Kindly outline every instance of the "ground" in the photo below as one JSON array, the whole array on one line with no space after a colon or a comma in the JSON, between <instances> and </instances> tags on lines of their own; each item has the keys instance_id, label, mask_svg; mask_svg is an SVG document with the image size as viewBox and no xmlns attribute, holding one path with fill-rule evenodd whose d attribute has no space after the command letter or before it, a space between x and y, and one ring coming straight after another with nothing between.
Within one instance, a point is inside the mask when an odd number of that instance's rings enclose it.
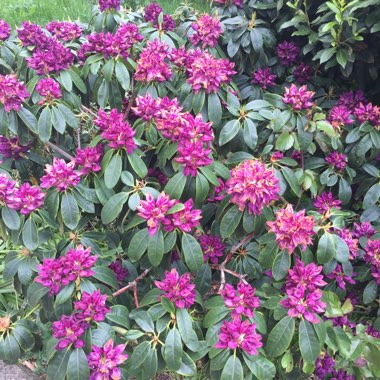
<instances>
[{"instance_id":1,"label":"ground","mask_svg":"<svg viewBox=\"0 0 380 380\"><path fill-rule=\"evenodd\" d=\"M8 365L1 361L0 362L0 380L30 380L39 379L32 372L25 367L21 367L16 365Z\"/></svg>"}]
</instances>

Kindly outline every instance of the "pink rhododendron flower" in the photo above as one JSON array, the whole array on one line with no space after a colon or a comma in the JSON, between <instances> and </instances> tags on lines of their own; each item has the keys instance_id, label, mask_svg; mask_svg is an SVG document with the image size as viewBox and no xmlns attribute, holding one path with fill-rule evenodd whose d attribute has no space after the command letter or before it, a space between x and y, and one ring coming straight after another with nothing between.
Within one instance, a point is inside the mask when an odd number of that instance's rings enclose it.
<instances>
[{"instance_id":1,"label":"pink rhododendron flower","mask_svg":"<svg viewBox=\"0 0 380 380\"><path fill-rule=\"evenodd\" d=\"M377 106L373 106L371 102L366 104L360 103L355 109L354 113L357 119L360 123L363 123L367 121L371 124L378 130L380 130L380 107Z\"/></svg>"},{"instance_id":2,"label":"pink rhododendron flower","mask_svg":"<svg viewBox=\"0 0 380 380\"><path fill-rule=\"evenodd\" d=\"M101 322L105 319L107 313L109 313L111 309L106 306L107 295L102 295L100 289L90 294L86 292L82 292L81 299L78 301L74 302L74 308L78 320L82 320L90 324L93 321L98 323Z\"/></svg>"},{"instance_id":3,"label":"pink rhododendron flower","mask_svg":"<svg viewBox=\"0 0 380 380\"><path fill-rule=\"evenodd\" d=\"M189 198L184 204L184 209L174 213L168 215L162 222L164 226L164 231L169 232L173 231L177 228L183 232L191 232L192 229L199 226L201 217L201 210L193 209L193 200Z\"/></svg>"},{"instance_id":4,"label":"pink rhododendron flower","mask_svg":"<svg viewBox=\"0 0 380 380\"><path fill-rule=\"evenodd\" d=\"M327 119L333 127L335 129L339 130L346 125L352 124L354 121L350 118L351 112L350 110L343 106L334 106L330 111Z\"/></svg>"},{"instance_id":5,"label":"pink rhododendron flower","mask_svg":"<svg viewBox=\"0 0 380 380\"><path fill-rule=\"evenodd\" d=\"M14 190L16 182L10 179L10 177L5 174L0 172L0 205L4 205L8 200L8 199L14 192Z\"/></svg>"},{"instance_id":6,"label":"pink rhododendron flower","mask_svg":"<svg viewBox=\"0 0 380 380\"><path fill-rule=\"evenodd\" d=\"M372 275L376 281L376 283L380 285L380 240L376 239L374 240L368 240L367 245L365 248L365 252L364 259L367 263L371 265L371 269Z\"/></svg>"},{"instance_id":7,"label":"pink rhododendron flower","mask_svg":"<svg viewBox=\"0 0 380 380\"><path fill-rule=\"evenodd\" d=\"M353 284L357 282L352 278L357 274L353 272L351 276L347 275L343 270L341 265L339 263L334 270L334 271L327 275L327 278L331 279L336 280L337 284L341 289L346 290L346 283Z\"/></svg>"},{"instance_id":8,"label":"pink rhododendron flower","mask_svg":"<svg viewBox=\"0 0 380 380\"><path fill-rule=\"evenodd\" d=\"M277 57L279 58L280 64L287 67L291 66L297 61L299 53L299 48L292 42L285 41L277 45L276 52Z\"/></svg>"},{"instance_id":9,"label":"pink rhododendron flower","mask_svg":"<svg viewBox=\"0 0 380 380\"><path fill-rule=\"evenodd\" d=\"M219 260L218 258L222 257L224 253L223 252L225 245L221 240L219 236L213 236L205 234L199 237L200 246L203 252L204 262L209 261L214 264L217 264Z\"/></svg>"},{"instance_id":10,"label":"pink rhododendron flower","mask_svg":"<svg viewBox=\"0 0 380 380\"><path fill-rule=\"evenodd\" d=\"M86 175L92 172L98 172L102 169L100 164L102 159L104 148L102 145L99 144L94 147L87 146L83 149L77 147L75 162L76 166L82 166L82 168L77 172L81 175Z\"/></svg>"},{"instance_id":11,"label":"pink rhododendron flower","mask_svg":"<svg viewBox=\"0 0 380 380\"><path fill-rule=\"evenodd\" d=\"M231 314L232 318L240 318L240 316L245 316L248 318L253 318L254 314L254 309L260 307L260 302L259 298L255 296L256 289L250 285L239 282L236 290L231 284L226 284L224 288L221 292L223 298L226 306L230 309L232 309Z\"/></svg>"},{"instance_id":12,"label":"pink rhododendron flower","mask_svg":"<svg viewBox=\"0 0 380 380\"><path fill-rule=\"evenodd\" d=\"M45 103L49 104L53 103L53 101L62 97L61 89L60 88L60 84L51 78L44 78L39 81L36 87L36 91L44 98L38 102L39 105L43 105Z\"/></svg>"},{"instance_id":13,"label":"pink rhododendron flower","mask_svg":"<svg viewBox=\"0 0 380 380\"><path fill-rule=\"evenodd\" d=\"M4 20L2 19L0 19L0 41L4 41L8 39L10 35L11 29L10 25Z\"/></svg>"},{"instance_id":14,"label":"pink rhododendron flower","mask_svg":"<svg viewBox=\"0 0 380 380\"><path fill-rule=\"evenodd\" d=\"M359 238L364 237L371 238L376 232L376 231L369 222L363 222L361 223L354 223L354 227L352 233L353 237L357 239L361 239Z\"/></svg>"},{"instance_id":15,"label":"pink rhododendron flower","mask_svg":"<svg viewBox=\"0 0 380 380\"><path fill-rule=\"evenodd\" d=\"M194 92L196 94L203 88L207 94L216 93L222 85L230 83L232 75L236 73L233 69L235 64L226 59L218 59L206 51L202 52L199 49L188 53L192 56L192 58L187 66L187 82L191 85Z\"/></svg>"},{"instance_id":16,"label":"pink rhododendron flower","mask_svg":"<svg viewBox=\"0 0 380 380\"><path fill-rule=\"evenodd\" d=\"M114 343L111 338L105 343L103 347L99 347L95 345L92 346L92 351L88 354L87 358L89 367L91 371L90 375L89 380L120 380L122 375L120 369L117 367L121 364L128 358L128 354L123 354L126 344L121 344L114 347Z\"/></svg>"},{"instance_id":17,"label":"pink rhododendron flower","mask_svg":"<svg viewBox=\"0 0 380 380\"><path fill-rule=\"evenodd\" d=\"M109 11L110 10L114 10L118 11L120 9L120 5L121 1L119 0L99 0L99 8L101 12Z\"/></svg>"},{"instance_id":18,"label":"pink rhododendron flower","mask_svg":"<svg viewBox=\"0 0 380 380\"><path fill-rule=\"evenodd\" d=\"M154 199L152 195L148 193L145 201L140 200L140 204L137 208L139 216L144 219L147 220L147 224L149 235L154 235L157 231L159 227L161 222L165 220L167 211L176 204L176 200L170 200L169 196L163 192L158 195L157 199Z\"/></svg>"},{"instance_id":19,"label":"pink rhododendron flower","mask_svg":"<svg viewBox=\"0 0 380 380\"><path fill-rule=\"evenodd\" d=\"M203 14L197 21L191 25L192 29L195 31L189 38L190 42L195 46L201 44L203 48L210 47L214 47L218 44L218 39L223 32L221 24L218 17L212 17L208 14Z\"/></svg>"},{"instance_id":20,"label":"pink rhododendron flower","mask_svg":"<svg viewBox=\"0 0 380 380\"><path fill-rule=\"evenodd\" d=\"M314 218L311 216L305 216L305 209L294 213L292 205L288 204L286 208L278 210L276 213L276 217L275 221L268 221L267 224L269 228L269 231L276 235L276 240L281 250L287 250L289 254L292 254L297 247L301 246L302 250L306 250L307 245L313 244L311 238L314 234L313 227L314 229Z\"/></svg>"},{"instance_id":21,"label":"pink rhododendron flower","mask_svg":"<svg viewBox=\"0 0 380 380\"><path fill-rule=\"evenodd\" d=\"M165 297L174 303L176 307L181 309L186 308L190 308L194 304L196 297L195 285L191 283L190 277L190 273L186 273L180 277L175 267L170 272L166 271L165 274L165 279L162 281L154 281L157 288L165 292L162 296Z\"/></svg>"},{"instance_id":22,"label":"pink rhododendron flower","mask_svg":"<svg viewBox=\"0 0 380 380\"><path fill-rule=\"evenodd\" d=\"M284 158L284 154L282 152L278 151L277 151L273 153L270 159L271 163L274 163Z\"/></svg>"},{"instance_id":23,"label":"pink rhododendron flower","mask_svg":"<svg viewBox=\"0 0 380 380\"><path fill-rule=\"evenodd\" d=\"M326 163L339 170L343 170L346 168L347 164L347 156L344 154L337 151L335 151L326 156L325 159Z\"/></svg>"},{"instance_id":24,"label":"pink rhododendron flower","mask_svg":"<svg viewBox=\"0 0 380 380\"><path fill-rule=\"evenodd\" d=\"M148 92L145 96L137 96L136 101L136 106L132 108L133 112L138 116L142 118L142 120L147 121L151 121L160 116L160 105L161 99L153 99L151 95Z\"/></svg>"},{"instance_id":25,"label":"pink rhododendron flower","mask_svg":"<svg viewBox=\"0 0 380 380\"><path fill-rule=\"evenodd\" d=\"M158 18L161 12L162 12L162 8L156 3L152 2L147 6L145 8L144 16L144 20L147 22L151 22L155 28L159 28L158 22ZM175 22L171 16L167 14L164 14L163 17L162 25L161 26L162 30L167 31L173 30L176 26Z\"/></svg>"},{"instance_id":26,"label":"pink rhododendron flower","mask_svg":"<svg viewBox=\"0 0 380 380\"><path fill-rule=\"evenodd\" d=\"M284 95L282 99L285 104L289 104L293 110L298 111L311 108L315 104L311 100L315 93L312 91L308 91L307 87L306 85L302 86L298 89L294 83L289 87L285 87L285 91Z\"/></svg>"},{"instance_id":27,"label":"pink rhododendron flower","mask_svg":"<svg viewBox=\"0 0 380 380\"><path fill-rule=\"evenodd\" d=\"M12 209L19 211L24 215L28 215L32 212L42 207L43 205L46 194L42 192L38 186L32 186L28 183L23 183L20 187L15 189L15 190L12 194L8 196L7 201L7 206Z\"/></svg>"},{"instance_id":28,"label":"pink rhododendron flower","mask_svg":"<svg viewBox=\"0 0 380 380\"><path fill-rule=\"evenodd\" d=\"M99 109L97 118L93 120L94 124L100 128L102 132L101 137L109 141L109 147L115 149L125 149L129 155L137 148L137 146L134 140L135 132L127 121L124 120L125 116L116 109L112 109L108 115L103 109Z\"/></svg>"},{"instance_id":29,"label":"pink rhododendron flower","mask_svg":"<svg viewBox=\"0 0 380 380\"><path fill-rule=\"evenodd\" d=\"M219 340L213 347L223 349L230 349L235 350L239 348L246 352L247 354L252 355L258 355L258 349L263 346L263 343L261 342L262 336L256 333L256 324L254 323L251 324L248 320L242 321L239 319L234 319L232 322L225 321L221 327L219 334Z\"/></svg>"},{"instance_id":30,"label":"pink rhododendron flower","mask_svg":"<svg viewBox=\"0 0 380 380\"><path fill-rule=\"evenodd\" d=\"M7 158L11 158L14 160L20 159L21 157L25 157L25 153L29 151L30 147L29 143L27 146L21 145L21 144L18 137L16 136L11 138L7 138L4 136L0 135L0 153L3 157Z\"/></svg>"},{"instance_id":31,"label":"pink rhododendron flower","mask_svg":"<svg viewBox=\"0 0 380 380\"><path fill-rule=\"evenodd\" d=\"M171 79L172 75L172 71L167 62L165 61L169 59L169 46L164 42L162 42L157 39L153 41L148 41L146 46L137 62L137 66L134 78L138 81L146 83L155 82L163 82Z\"/></svg>"},{"instance_id":32,"label":"pink rhododendron flower","mask_svg":"<svg viewBox=\"0 0 380 380\"><path fill-rule=\"evenodd\" d=\"M80 180L80 175L74 170L75 166L75 162L66 163L63 159L59 159L54 156L52 165L46 164L45 167L45 176L42 177L40 186L43 188L48 188L55 187L58 191L62 192L66 191L69 187L74 187L79 184Z\"/></svg>"},{"instance_id":33,"label":"pink rhododendron flower","mask_svg":"<svg viewBox=\"0 0 380 380\"><path fill-rule=\"evenodd\" d=\"M77 24L73 22L63 21L53 21L46 24L46 29L54 36L58 39L62 40L66 42L72 41L72 40L80 38L82 31L81 27Z\"/></svg>"},{"instance_id":34,"label":"pink rhododendron flower","mask_svg":"<svg viewBox=\"0 0 380 380\"><path fill-rule=\"evenodd\" d=\"M310 81L312 73L312 67L308 65L303 62L300 62L295 68L293 72L293 74L295 78L297 83L301 84L305 84L306 82Z\"/></svg>"},{"instance_id":35,"label":"pink rhododendron flower","mask_svg":"<svg viewBox=\"0 0 380 380\"><path fill-rule=\"evenodd\" d=\"M277 75L273 74L270 68L266 68L262 69L263 68L258 68L257 71L253 72L252 75L252 83L253 83L259 86L264 90L268 90L268 87L276 85L275 81L277 77Z\"/></svg>"},{"instance_id":36,"label":"pink rhododendron flower","mask_svg":"<svg viewBox=\"0 0 380 380\"><path fill-rule=\"evenodd\" d=\"M332 208L341 209L341 203L343 203L339 200L334 198L333 194L330 192L324 192L320 195L317 195L313 204L316 209L320 214L324 214L328 213L331 209Z\"/></svg>"},{"instance_id":37,"label":"pink rhododendron flower","mask_svg":"<svg viewBox=\"0 0 380 380\"><path fill-rule=\"evenodd\" d=\"M252 160L247 160L241 163L236 167L231 170L231 178L227 180L226 185L228 194L231 195L231 203L238 205L240 211L244 211L247 206L249 214L260 215L262 212L264 207L269 205L273 201L278 200L279 192L278 180L275 176L273 170L267 168L265 164L258 160L254 159Z\"/></svg>"},{"instance_id":38,"label":"pink rhododendron flower","mask_svg":"<svg viewBox=\"0 0 380 380\"><path fill-rule=\"evenodd\" d=\"M55 347L58 350L62 350L72 345L75 348L80 348L84 347L84 341L85 340L81 339L85 331L88 327L87 323L77 319L75 314L70 316L62 315L60 321L55 321L52 325L53 337L57 338L59 341Z\"/></svg>"},{"instance_id":39,"label":"pink rhododendron flower","mask_svg":"<svg viewBox=\"0 0 380 380\"><path fill-rule=\"evenodd\" d=\"M19 82L16 75L10 74L4 76L0 74L0 103L4 105L5 112L9 112L12 110L18 111L21 109L21 105L30 95L27 90L23 82Z\"/></svg>"}]
</instances>

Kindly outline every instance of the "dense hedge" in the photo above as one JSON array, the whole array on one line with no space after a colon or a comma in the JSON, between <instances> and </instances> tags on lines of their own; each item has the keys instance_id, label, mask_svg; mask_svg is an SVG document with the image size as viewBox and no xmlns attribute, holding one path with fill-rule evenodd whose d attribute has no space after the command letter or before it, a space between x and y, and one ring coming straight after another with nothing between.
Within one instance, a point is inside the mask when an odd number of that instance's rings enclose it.
<instances>
[{"instance_id":1,"label":"dense hedge","mask_svg":"<svg viewBox=\"0 0 380 380\"><path fill-rule=\"evenodd\" d=\"M378 0L295 1L286 3L279 0L214 0L210 14L200 15L187 5L180 7L174 16L164 15L157 3L135 12L121 8L118 0L100 0L89 25L54 21L43 27L25 22L13 31L5 21L0 21L0 160L1 253L6 255L0 292L0 358L12 363L22 356L36 360L50 379L149 379L164 371L173 375L229 380L246 379L374 379L380 377L380 326L378 288L380 281L380 108L373 104L378 97L380 9Z\"/></svg>"}]
</instances>

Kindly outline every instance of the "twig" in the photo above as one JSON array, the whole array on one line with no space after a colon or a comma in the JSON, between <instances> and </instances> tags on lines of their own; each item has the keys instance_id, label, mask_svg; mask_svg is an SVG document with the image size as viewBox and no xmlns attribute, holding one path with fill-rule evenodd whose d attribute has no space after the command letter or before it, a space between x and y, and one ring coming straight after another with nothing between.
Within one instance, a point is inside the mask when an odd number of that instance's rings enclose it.
<instances>
[{"instance_id":1,"label":"twig","mask_svg":"<svg viewBox=\"0 0 380 380\"><path fill-rule=\"evenodd\" d=\"M77 145L80 150L81 148L81 135L82 129L81 131L81 126L77 128Z\"/></svg>"},{"instance_id":2,"label":"twig","mask_svg":"<svg viewBox=\"0 0 380 380\"><path fill-rule=\"evenodd\" d=\"M225 285L225 272L226 272L234 276L239 278L244 282L246 283L245 279L245 276L239 274L233 271L226 268L226 266L231 260L233 256L239 248L249 241L254 236L254 232L252 232L249 234L242 240L239 243L232 247L231 251L228 253L225 259L221 264L216 266L214 269L216 269L220 271L221 278L221 282L219 290L219 292L222 291Z\"/></svg>"},{"instance_id":3,"label":"twig","mask_svg":"<svg viewBox=\"0 0 380 380\"><path fill-rule=\"evenodd\" d=\"M127 291L132 288L137 288L137 286L138 282L142 280L150 272L152 268L148 268L139 276L133 281L128 283L126 286L113 293L113 297L115 297ZM136 298L137 290L136 290L135 297L135 301L136 303Z\"/></svg>"},{"instance_id":4,"label":"twig","mask_svg":"<svg viewBox=\"0 0 380 380\"><path fill-rule=\"evenodd\" d=\"M60 148L54 144L50 142L47 142L47 145L51 147L53 150L70 160L70 161L75 160L75 158Z\"/></svg>"},{"instance_id":5,"label":"twig","mask_svg":"<svg viewBox=\"0 0 380 380\"><path fill-rule=\"evenodd\" d=\"M139 303L137 290L137 286L134 286L134 299L136 308L139 308Z\"/></svg>"},{"instance_id":6,"label":"twig","mask_svg":"<svg viewBox=\"0 0 380 380\"><path fill-rule=\"evenodd\" d=\"M245 279L247 276L247 274L242 275L232 270L225 268L221 269L220 265L216 264L217 265L211 265L212 269L219 270L221 271L221 277L223 276L225 279L225 274L224 272L228 273L235 277L239 278L240 280L246 284L247 284L247 281Z\"/></svg>"},{"instance_id":7,"label":"twig","mask_svg":"<svg viewBox=\"0 0 380 380\"><path fill-rule=\"evenodd\" d=\"M134 101L134 95L133 97L134 87L134 80L132 76L131 85L131 89L130 87L131 94L127 108L125 112L125 118L128 119L129 114Z\"/></svg>"},{"instance_id":8,"label":"twig","mask_svg":"<svg viewBox=\"0 0 380 380\"><path fill-rule=\"evenodd\" d=\"M97 117L97 114L89 108L88 108L83 105L81 106L82 110L83 110L87 113L91 114L92 116Z\"/></svg>"}]
</instances>

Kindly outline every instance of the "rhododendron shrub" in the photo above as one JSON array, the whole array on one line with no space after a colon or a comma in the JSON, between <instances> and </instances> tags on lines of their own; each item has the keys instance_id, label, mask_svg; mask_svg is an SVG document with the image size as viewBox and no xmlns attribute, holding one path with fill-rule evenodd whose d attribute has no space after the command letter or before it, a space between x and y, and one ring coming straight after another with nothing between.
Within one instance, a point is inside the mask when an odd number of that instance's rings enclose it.
<instances>
[{"instance_id":1,"label":"rhododendron shrub","mask_svg":"<svg viewBox=\"0 0 380 380\"><path fill-rule=\"evenodd\" d=\"M210 14L197 14L189 7L181 7L173 16L165 15L157 2L136 11L126 10L127 2L100 0L89 25L54 20L44 27L26 22L14 30L0 19L0 252L3 256L0 308L0 359L13 363L22 357L37 361L48 379L151 379L168 373L173 377L201 377L227 380L289 378L347 379L380 378L380 325L378 291L380 280L380 108L376 104L376 86L369 92L358 76L352 89L347 68L357 62L358 49L366 50L366 37L360 46L348 37L344 8L339 16L352 53L344 67L346 41L319 55L315 39L308 39L294 20L295 37L289 32L291 12L315 12L319 5L299 10L298 4L271 1L214 0ZM360 35L363 28L379 29L370 16L355 28ZM345 6L335 0L317 12L325 14ZM336 17L327 17L333 30ZM332 41L324 36L323 49Z\"/></svg>"}]
</instances>

